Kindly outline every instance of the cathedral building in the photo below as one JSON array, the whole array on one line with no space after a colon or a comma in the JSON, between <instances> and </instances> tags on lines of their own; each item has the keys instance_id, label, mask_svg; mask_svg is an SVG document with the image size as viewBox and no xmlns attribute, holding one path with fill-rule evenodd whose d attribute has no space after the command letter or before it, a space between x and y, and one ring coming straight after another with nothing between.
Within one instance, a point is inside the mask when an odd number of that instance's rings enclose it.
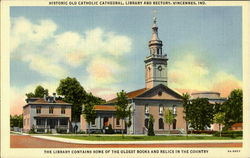
<instances>
[{"instance_id":1,"label":"cathedral building","mask_svg":"<svg viewBox=\"0 0 250 158\"><path fill-rule=\"evenodd\" d=\"M112 99L103 105L97 105L94 107L97 114L97 118L90 125L90 132L104 132L110 124L115 132L121 132L121 130L126 130L130 134L146 134L148 129L149 116L152 115L154 119L154 130L156 134L162 134L167 133L169 126L164 121L164 109L171 109L173 114L175 118L173 123L170 127L171 133L179 133L184 132L186 127L186 123L183 117L184 116L182 102L182 97L180 94L168 87L168 79L167 75L168 67L168 61L167 54L164 54L163 49L163 43L160 39L158 33L158 28L156 19L155 17L153 21L152 32L152 37L148 44L149 50L149 55L144 59L145 65L145 88L140 89L126 93L129 100L129 103L132 107L132 119L131 117L132 125L127 129L125 129L125 124L123 120L117 119L115 115L117 98ZM82 115L81 117L81 130L85 132L88 128L87 124Z\"/></svg>"}]
</instances>

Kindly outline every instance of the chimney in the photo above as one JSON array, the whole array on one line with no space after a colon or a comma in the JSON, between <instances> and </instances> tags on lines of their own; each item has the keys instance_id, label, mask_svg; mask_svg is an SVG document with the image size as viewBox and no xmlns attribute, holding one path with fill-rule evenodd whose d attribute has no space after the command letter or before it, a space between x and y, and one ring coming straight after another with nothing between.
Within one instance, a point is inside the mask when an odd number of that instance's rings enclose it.
<instances>
[{"instance_id":1,"label":"chimney","mask_svg":"<svg viewBox=\"0 0 250 158\"><path fill-rule=\"evenodd\" d=\"M56 102L56 93L53 93L53 102Z\"/></svg>"},{"instance_id":2,"label":"chimney","mask_svg":"<svg viewBox=\"0 0 250 158\"><path fill-rule=\"evenodd\" d=\"M44 101L47 101L47 97L45 92L44 95Z\"/></svg>"}]
</instances>

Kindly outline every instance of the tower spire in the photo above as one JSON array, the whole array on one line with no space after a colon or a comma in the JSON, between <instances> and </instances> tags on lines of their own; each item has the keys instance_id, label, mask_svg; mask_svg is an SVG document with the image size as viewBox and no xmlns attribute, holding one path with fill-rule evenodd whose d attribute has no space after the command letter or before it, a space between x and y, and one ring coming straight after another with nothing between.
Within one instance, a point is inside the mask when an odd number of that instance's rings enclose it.
<instances>
[{"instance_id":1,"label":"tower spire","mask_svg":"<svg viewBox=\"0 0 250 158\"><path fill-rule=\"evenodd\" d=\"M155 14L156 11L153 11L154 15L153 16L152 37L148 44L149 48L150 55L144 60L145 64L145 80L146 88L151 88L156 86L160 84L167 86L167 81L168 83L167 76L167 62L168 60L166 55L163 55L162 49L163 45L161 40L159 39L158 34L157 18Z\"/></svg>"},{"instance_id":2,"label":"tower spire","mask_svg":"<svg viewBox=\"0 0 250 158\"><path fill-rule=\"evenodd\" d=\"M151 40L160 40L158 36L158 29L157 22L157 18L155 15L153 18L152 34L152 36Z\"/></svg>"}]
</instances>

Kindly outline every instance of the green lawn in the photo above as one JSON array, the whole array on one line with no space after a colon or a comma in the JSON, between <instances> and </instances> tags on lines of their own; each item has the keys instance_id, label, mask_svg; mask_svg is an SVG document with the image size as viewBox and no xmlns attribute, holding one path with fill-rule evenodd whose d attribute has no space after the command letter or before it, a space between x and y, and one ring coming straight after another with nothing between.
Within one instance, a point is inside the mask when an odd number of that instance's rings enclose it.
<instances>
[{"instance_id":1,"label":"green lawn","mask_svg":"<svg viewBox=\"0 0 250 158\"><path fill-rule=\"evenodd\" d=\"M124 136L124 138L122 138L122 136L113 135L115 136L107 136L93 135L89 136L85 135L78 136L66 135L58 135L53 137L57 137L66 138L82 140L99 141L151 141L158 140L156 141L174 140L240 140L243 138L241 137L233 138L227 137L223 137L205 136L187 136L189 137L183 136Z\"/></svg>"}]
</instances>

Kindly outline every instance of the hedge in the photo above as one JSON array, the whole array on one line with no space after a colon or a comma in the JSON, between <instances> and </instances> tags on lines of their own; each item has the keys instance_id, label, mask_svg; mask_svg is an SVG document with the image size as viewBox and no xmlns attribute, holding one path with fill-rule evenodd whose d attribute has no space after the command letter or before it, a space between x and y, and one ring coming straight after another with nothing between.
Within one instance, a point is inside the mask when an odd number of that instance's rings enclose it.
<instances>
[{"instance_id":1,"label":"hedge","mask_svg":"<svg viewBox=\"0 0 250 158\"><path fill-rule=\"evenodd\" d=\"M241 131L222 131L221 134L222 137L232 137L233 138L238 137L242 137L243 136L243 132ZM220 136L220 132L216 132L212 135L216 136Z\"/></svg>"}]
</instances>

